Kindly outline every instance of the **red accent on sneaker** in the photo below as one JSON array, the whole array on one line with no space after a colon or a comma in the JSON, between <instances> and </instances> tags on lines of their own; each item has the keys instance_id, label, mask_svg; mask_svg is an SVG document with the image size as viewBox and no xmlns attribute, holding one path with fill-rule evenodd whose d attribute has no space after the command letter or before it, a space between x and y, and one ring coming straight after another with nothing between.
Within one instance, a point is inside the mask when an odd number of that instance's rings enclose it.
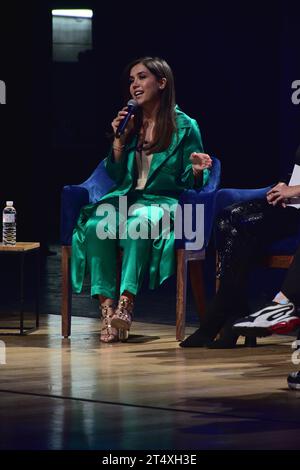
<instances>
[{"instance_id":1,"label":"red accent on sneaker","mask_svg":"<svg viewBox=\"0 0 300 470\"><path fill-rule=\"evenodd\" d=\"M276 334L283 334L281 335L287 334L295 330L296 328L300 326L300 318L295 318L294 316L294 318L288 321L286 321L280 322L268 328L269 331Z\"/></svg>"}]
</instances>

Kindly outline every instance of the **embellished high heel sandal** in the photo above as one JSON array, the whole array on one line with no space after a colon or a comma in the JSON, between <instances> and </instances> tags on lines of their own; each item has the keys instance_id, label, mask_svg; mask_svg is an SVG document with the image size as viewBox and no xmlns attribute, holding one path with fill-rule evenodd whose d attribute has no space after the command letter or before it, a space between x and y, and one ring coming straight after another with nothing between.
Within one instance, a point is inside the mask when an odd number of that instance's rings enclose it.
<instances>
[{"instance_id":1,"label":"embellished high heel sandal","mask_svg":"<svg viewBox=\"0 0 300 470\"><path fill-rule=\"evenodd\" d=\"M118 329L112 326L111 321L115 313L113 305L107 305L101 304L99 307L101 312L102 320L102 324L100 336L100 341L106 343L113 343L119 341L119 333Z\"/></svg>"},{"instance_id":2,"label":"embellished high heel sandal","mask_svg":"<svg viewBox=\"0 0 300 470\"><path fill-rule=\"evenodd\" d=\"M111 325L116 329L123 330L120 334L120 339L122 342L121 336L126 336L127 332L127 337L125 341L127 340L132 321L133 311L133 302L128 299L124 297L120 299L117 307L111 321Z\"/></svg>"},{"instance_id":3,"label":"embellished high heel sandal","mask_svg":"<svg viewBox=\"0 0 300 470\"><path fill-rule=\"evenodd\" d=\"M129 335L129 330L123 329L122 328L118 330L119 334L119 340L122 342L127 342Z\"/></svg>"}]
</instances>

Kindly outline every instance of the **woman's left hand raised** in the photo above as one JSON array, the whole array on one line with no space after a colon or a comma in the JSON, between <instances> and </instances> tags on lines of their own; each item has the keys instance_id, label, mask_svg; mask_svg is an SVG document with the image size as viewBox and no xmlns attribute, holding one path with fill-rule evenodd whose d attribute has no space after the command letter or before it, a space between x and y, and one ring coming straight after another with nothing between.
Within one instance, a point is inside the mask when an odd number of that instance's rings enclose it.
<instances>
[{"instance_id":1,"label":"woman's left hand raised","mask_svg":"<svg viewBox=\"0 0 300 470\"><path fill-rule=\"evenodd\" d=\"M190 155L190 159L192 163L193 167L193 172L195 176L196 176L201 173L204 169L210 168L212 165L212 161L211 157L207 154L203 153L194 152Z\"/></svg>"}]
</instances>

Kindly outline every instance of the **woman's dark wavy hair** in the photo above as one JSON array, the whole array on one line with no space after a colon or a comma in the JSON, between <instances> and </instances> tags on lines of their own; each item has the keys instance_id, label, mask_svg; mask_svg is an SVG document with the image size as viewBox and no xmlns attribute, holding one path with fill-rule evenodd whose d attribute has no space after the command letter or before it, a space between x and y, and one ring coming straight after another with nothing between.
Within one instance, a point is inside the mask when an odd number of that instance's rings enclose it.
<instances>
[{"instance_id":1,"label":"woman's dark wavy hair","mask_svg":"<svg viewBox=\"0 0 300 470\"><path fill-rule=\"evenodd\" d=\"M173 73L167 62L163 59L156 57L143 57L135 60L128 64L123 73L123 89L125 101L124 105L126 106L128 100L132 98L129 89L129 82L130 72L133 67L138 64L141 63L159 80L166 77L166 85L162 91L161 89L161 102L157 118L155 129L155 133L153 141L147 149L147 153L156 153L161 152L167 149L171 142L173 132L177 131L175 115L175 90ZM134 118L134 129L131 137L139 133L142 125L142 110L138 108L138 110Z\"/></svg>"}]
</instances>

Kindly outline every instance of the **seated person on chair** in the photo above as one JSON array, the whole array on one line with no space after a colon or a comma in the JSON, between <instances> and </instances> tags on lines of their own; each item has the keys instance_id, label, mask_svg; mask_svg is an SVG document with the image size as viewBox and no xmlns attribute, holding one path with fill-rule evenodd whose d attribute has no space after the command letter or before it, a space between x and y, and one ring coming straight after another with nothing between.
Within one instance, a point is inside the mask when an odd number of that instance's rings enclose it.
<instances>
[{"instance_id":1,"label":"seated person on chair","mask_svg":"<svg viewBox=\"0 0 300 470\"><path fill-rule=\"evenodd\" d=\"M134 299L140 288L146 269L149 270L150 288L155 288L175 272L174 225L174 209L182 192L193 187L200 188L208 182L212 160L203 150L200 132L196 121L185 114L175 105L175 95L173 74L168 64L161 58L144 57L128 65L125 75L126 101L130 98L135 100L136 108L122 134L119 127L127 115L127 106L122 109L112 123L114 138L111 151L106 162L106 168L109 175L115 182L114 186L99 202L85 206L81 211L72 239L72 261L71 268L73 289L77 293L81 292L86 266L91 273L91 295L99 299L103 321L100 338L101 342L112 343L127 338L132 321ZM122 266L120 280L120 292L116 292L118 250L123 249ZM169 218L169 236L164 236L161 220L167 211ZM120 210L120 202L121 196L126 199L127 208L125 212ZM113 209L114 220L107 217L107 206ZM153 238L151 229L158 226L158 234ZM133 205L140 205L132 211ZM118 306L113 304L118 299Z\"/></svg>"},{"instance_id":2,"label":"seated person on chair","mask_svg":"<svg viewBox=\"0 0 300 470\"><path fill-rule=\"evenodd\" d=\"M249 315L246 294L247 276L251 268L255 263L258 256L262 255L266 246L273 242L298 233L300 221L300 207L297 203L300 196L300 182L293 176L299 174L300 156L300 146L296 154L296 160L290 186L280 182L268 192L265 199L257 199L235 204L224 209L216 221L215 229L218 254L218 270L217 275L220 280L220 288L209 305L204 320L198 329L181 343L181 347L195 347L230 348L235 346L239 334L231 328L238 318ZM221 330L220 338L213 342L213 340ZM286 292L288 298L289 291Z\"/></svg>"}]
</instances>

